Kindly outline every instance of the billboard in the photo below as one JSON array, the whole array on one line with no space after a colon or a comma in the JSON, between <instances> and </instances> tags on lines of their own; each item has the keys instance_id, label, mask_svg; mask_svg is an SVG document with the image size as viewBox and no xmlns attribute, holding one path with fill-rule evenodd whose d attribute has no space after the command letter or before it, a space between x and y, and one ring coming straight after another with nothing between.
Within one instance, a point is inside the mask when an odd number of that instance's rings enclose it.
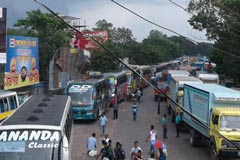
<instances>
[{"instance_id":1,"label":"billboard","mask_svg":"<svg viewBox=\"0 0 240 160\"><path fill-rule=\"evenodd\" d=\"M91 37L98 41L99 42L106 42L108 39L108 32L106 31L87 31L82 33L84 33L84 35L81 34L77 32L74 33L71 43L71 46L75 48L86 50L90 50L98 47L99 46L88 37Z\"/></svg>"},{"instance_id":2,"label":"billboard","mask_svg":"<svg viewBox=\"0 0 240 160\"><path fill-rule=\"evenodd\" d=\"M5 66L4 83L4 89L12 89L30 85L39 83L39 66L38 45L38 38L29 37L15 36L7 36L7 62Z\"/></svg>"},{"instance_id":3,"label":"billboard","mask_svg":"<svg viewBox=\"0 0 240 160\"><path fill-rule=\"evenodd\" d=\"M7 9L5 8L1 8L0 6L0 64L2 64L6 63L6 13Z\"/></svg>"}]
</instances>

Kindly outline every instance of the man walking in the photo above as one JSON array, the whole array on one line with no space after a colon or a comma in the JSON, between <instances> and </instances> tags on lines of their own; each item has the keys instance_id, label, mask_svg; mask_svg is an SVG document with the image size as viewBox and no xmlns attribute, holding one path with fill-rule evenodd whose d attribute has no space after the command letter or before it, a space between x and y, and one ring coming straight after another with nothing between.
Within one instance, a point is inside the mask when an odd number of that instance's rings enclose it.
<instances>
[{"instance_id":1,"label":"man walking","mask_svg":"<svg viewBox=\"0 0 240 160\"><path fill-rule=\"evenodd\" d=\"M137 111L137 106L135 101L132 106L132 108L133 120L136 121Z\"/></svg>"},{"instance_id":2,"label":"man walking","mask_svg":"<svg viewBox=\"0 0 240 160\"><path fill-rule=\"evenodd\" d=\"M176 132L177 133L176 137L179 137L180 126L181 118L179 113L177 112L176 118L175 118Z\"/></svg>"},{"instance_id":3,"label":"man walking","mask_svg":"<svg viewBox=\"0 0 240 160\"><path fill-rule=\"evenodd\" d=\"M142 93L140 89L138 89L137 92L137 99L140 104L141 101Z\"/></svg>"},{"instance_id":4,"label":"man walking","mask_svg":"<svg viewBox=\"0 0 240 160\"><path fill-rule=\"evenodd\" d=\"M165 113L162 119L163 135L163 138L165 139L169 138L167 136L167 118Z\"/></svg>"},{"instance_id":5,"label":"man walking","mask_svg":"<svg viewBox=\"0 0 240 160\"><path fill-rule=\"evenodd\" d=\"M146 142L148 142L149 137L150 139L150 153L149 151L150 154L155 152L154 148L154 144L157 138L157 132L154 128L154 125L151 125L150 129L151 127L151 129L149 134L147 138L146 137Z\"/></svg>"},{"instance_id":6,"label":"man walking","mask_svg":"<svg viewBox=\"0 0 240 160\"><path fill-rule=\"evenodd\" d=\"M107 123L108 120L107 117L106 118L104 111L101 115L100 119L100 123L101 135L102 137L105 133L105 127Z\"/></svg>"},{"instance_id":7,"label":"man walking","mask_svg":"<svg viewBox=\"0 0 240 160\"><path fill-rule=\"evenodd\" d=\"M141 150L141 152L143 152L141 148L142 147L139 147L138 141L135 141L133 146L130 152L131 158L131 160L135 160L136 157L139 150Z\"/></svg>"},{"instance_id":8,"label":"man walking","mask_svg":"<svg viewBox=\"0 0 240 160\"><path fill-rule=\"evenodd\" d=\"M116 103L114 103L113 108L113 118L114 120L118 118L118 104Z\"/></svg>"}]
</instances>

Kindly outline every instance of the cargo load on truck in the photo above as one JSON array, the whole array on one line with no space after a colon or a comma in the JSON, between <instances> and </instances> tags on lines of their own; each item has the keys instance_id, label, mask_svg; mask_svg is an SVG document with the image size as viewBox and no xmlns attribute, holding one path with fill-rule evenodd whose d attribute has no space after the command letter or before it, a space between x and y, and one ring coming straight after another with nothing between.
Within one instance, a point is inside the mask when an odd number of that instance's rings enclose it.
<instances>
[{"instance_id":1,"label":"cargo load on truck","mask_svg":"<svg viewBox=\"0 0 240 160\"><path fill-rule=\"evenodd\" d=\"M183 92L183 88L184 84L193 83L203 83L202 81L195 77L190 76L184 77L186 76L172 76L171 79L169 89L169 94L172 100L173 100L180 105L182 105ZM171 108L172 117L172 121L176 120L175 119L176 112L180 113L181 112L180 108L176 106L174 102L170 102L169 104Z\"/></svg>"},{"instance_id":2,"label":"cargo load on truck","mask_svg":"<svg viewBox=\"0 0 240 160\"><path fill-rule=\"evenodd\" d=\"M220 134L222 135L232 142L240 147L240 92L235 90L230 89L216 84L185 84L184 89L183 108L190 113L200 121L209 127L211 130L205 127L187 114L188 113L183 113L182 120L190 126L190 144L193 146L199 145L202 139L207 139L211 147L211 156L213 160L218 159L222 156L240 157L240 151L234 146L219 135Z\"/></svg>"},{"instance_id":3,"label":"cargo load on truck","mask_svg":"<svg viewBox=\"0 0 240 160\"><path fill-rule=\"evenodd\" d=\"M200 73L197 73L196 77L203 81L203 83L208 83L219 84L219 75L218 74L214 74L208 73L198 72Z\"/></svg>"}]
</instances>

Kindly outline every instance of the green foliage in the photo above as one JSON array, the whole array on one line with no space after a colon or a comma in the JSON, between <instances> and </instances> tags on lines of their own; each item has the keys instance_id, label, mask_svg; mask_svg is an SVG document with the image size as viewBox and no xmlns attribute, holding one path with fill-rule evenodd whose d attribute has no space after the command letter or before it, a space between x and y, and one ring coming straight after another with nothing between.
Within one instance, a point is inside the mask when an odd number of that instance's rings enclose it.
<instances>
[{"instance_id":1,"label":"green foliage","mask_svg":"<svg viewBox=\"0 0 240 160\"><path fill-rule=\"evenodd\" d=\"M201 1L191 0L189 4L189 10L195 13L195 15L191 17L189 21L193 28L200 30L207 30L207 35L209 39L215 40L214 48L218 48L212 51L212 55L210 56L211 60L217 64L216 71L220 74L224 76L229 79L233 79L239 83L240 81L240 73L238 72L240 68L240 45L239 47L240 37L240 9L239 11L240 5L240 0L209 0ZM229 55L232 54L239 56L239 58ZM226 55L226 52L231 53ZM221 50L225 52L225 53L219 51Z\"/></svg>"},{"instance_id":2,"label":"green foliage","mask_svg":"<svg viewBox=\"0 0 240 160\"><path fill-rule=\"evenodd\" d=\"M49 79L48 78L48 67L50 60L57 48L65 46L68 46L70 41L71 35L64 24L51 14L47 13L43 13L39 10L32 10L34 11L27 12L27 18L18 20L15 24L15 27L19 27L19 31L15 30L11 30L9 31L15 34L13 35L21 35L34 37L38 37L39 39L39 51L40 73L40 80L44 81ZM22 32L23 31L26 33L22 34Z\"/></svg>"}]
</instances>

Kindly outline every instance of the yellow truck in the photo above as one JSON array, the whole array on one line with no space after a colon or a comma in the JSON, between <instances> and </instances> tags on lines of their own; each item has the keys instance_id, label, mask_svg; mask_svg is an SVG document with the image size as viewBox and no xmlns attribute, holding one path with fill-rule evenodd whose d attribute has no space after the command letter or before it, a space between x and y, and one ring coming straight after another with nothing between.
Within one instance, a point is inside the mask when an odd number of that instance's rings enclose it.
<instances>
[{"instance_id":1,"label":"yellow truck","mask_svg":"<svg viewBox=\"0 0 240 160\"><path fill-rule=\"evenodd\" d=\"M185 112L182 119L185 123L189 125L190 129L190 144L193 146L198 146L203 139L207 139L209 142L211 150L211 156L212 160L216 160L220 159L225 156L232 157L240 157L240 149L239 151L240 144L240 92L235 90L230 89L216 84L190 84L185 84L184 89L183 108L189 112L201 122L211 129L206 128L195 119ZM237 145L238 147L237 149L233 144ZM231 141L233 143L229 143L227 140ZM226 137L227 139L223 138L222 136Z\"/></svg>"}]
</instances>

